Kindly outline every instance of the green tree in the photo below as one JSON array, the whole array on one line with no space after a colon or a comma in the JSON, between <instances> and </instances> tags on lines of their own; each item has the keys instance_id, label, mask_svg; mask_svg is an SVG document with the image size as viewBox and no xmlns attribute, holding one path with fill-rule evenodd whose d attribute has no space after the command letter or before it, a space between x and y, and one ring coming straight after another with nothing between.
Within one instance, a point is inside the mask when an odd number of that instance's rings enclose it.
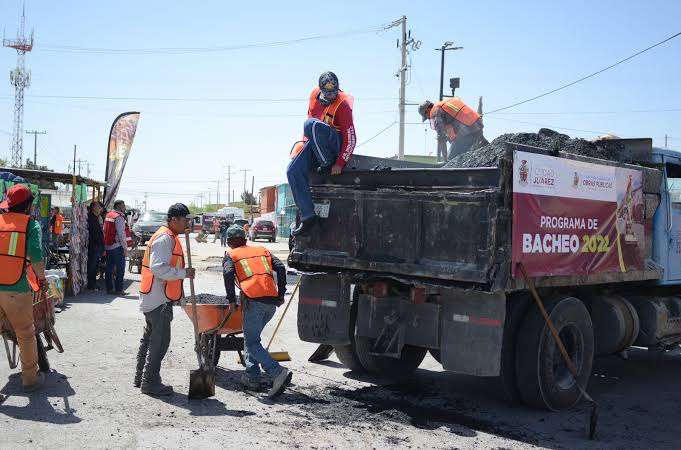
<instances>
[{"instance_id":1,"label":"green tree","mask_svg":"<svg viewBox=\"0 0 681 450\"><path fill-rule=\"evenodd\" d=\"M255 205L256 203L254 195L251 192L245 191L241 194L241 198L246 205Z\"/></svg>"}]
</instances>

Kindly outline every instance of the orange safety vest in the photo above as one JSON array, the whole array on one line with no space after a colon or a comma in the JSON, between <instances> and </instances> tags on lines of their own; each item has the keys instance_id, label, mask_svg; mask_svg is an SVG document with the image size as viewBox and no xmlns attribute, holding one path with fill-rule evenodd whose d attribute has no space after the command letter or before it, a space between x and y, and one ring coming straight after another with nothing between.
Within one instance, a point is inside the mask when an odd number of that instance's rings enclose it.
<instances>
[{"instance_id":1,"label":"orange safety vest","mask_svg":"<svg viewBox=\"0 0 681 450\"><path fill-rule=\"evenodd\" d=\"M262 246L248 246L244 245L230 250L227 252L233 261L235 269L239 287L245 296L249 298L254 299L265 297L277 297L278 294L274 279L272 267L272 258L270 252Z\"/></svg>"},{"instance_id":2,"label":"orange safety vest","mask_svg":"<svg viewBox=\"0 0 681 450\"><path fill-rule=\"evenodd\" d=\"M179 239L167 226L162 226L153 234L148 243L143 257L141 275L140 293L144 294L148 294L151 290L155 278L150 268L150 250L155 240L162 235L165 234L174 239L175 243L170 261L170 265L177 268L184 268L185 266L183 250ZM178 301L184 297L183 286L183 279L177 280L161 280L165 285L165 295L171 301Z\"/></svg>"},{"instance_id":3,"label":"orange safety vest","mask_svg":"<svg viewBox=\"0 0 681 450\"><path fill-rule=\"evenodd\" d=\"M5 213L0 215L0 285L7 286L17 285L25 271L27 275L27 279L30 286L35 292L39 292L39 285L38 281L27 254L27 249L28 241L27 237L28 227L31 219L28 215L16 213Z\"/></svg>"},{"instance_id":4,"label":"orange safety vest","mask_svg":"<svg viewBox=\"0 0 681 450\"><path fill-rule=\"evenodd\" d=\"M126 243L128 247L132 247L133 242L132 237L132 233L127 222L124 215L120 211L112 210L106 214L104 222L103 230L104 238L104 244L108 246L113 245L116 241L116 235L115 220L120 216L124 217L125 227L125 231Z\"/></svg>"},{"instance_id":5,"label":"orange safety vest","mask_svg":"<svg viewBox=\"0 0 681 450\"><path fill-rule=\"evenodd\" d=\"M345 101L351 105L352 101L352 96L340 90L334 101L324 108L320 117L314 117L324 122L338 130L335 120L335 115L341 104ZM313 89L310 95L308 109L309 112L313 110L318 100L318 96L321 88L317 87ZM291 151L291 159L295 158L302 150L305 144L306 140L304 137L303 140L295 143Z\"/></svg>"},{"instance_id":6,"label":"orange safety vest","mask_svg":"<svg viewBox=\"0 0 681 450\"><path fill-rule=\"evenodd\" d=\"M435 103L430 113L431 121L441 109L454 119L464 125L471 126L480 119L480 115L474 110L467 105L457 96ZM451 141L455 140L457 134L454 128L450 125L445 125L445 132L450 140Z\"/></svg>"},{"instance_id":7,"label":"orange safety vest","mask_svg":"<svg viewBox=\"0 0 681 450\"><path fill-rule=\"evenodd\" d=\"M61 235L63 231L63 226L64 216L60 214L56 214L54 218L54 223L52 233L54 234Z\"/></svg>"}]
</instances>

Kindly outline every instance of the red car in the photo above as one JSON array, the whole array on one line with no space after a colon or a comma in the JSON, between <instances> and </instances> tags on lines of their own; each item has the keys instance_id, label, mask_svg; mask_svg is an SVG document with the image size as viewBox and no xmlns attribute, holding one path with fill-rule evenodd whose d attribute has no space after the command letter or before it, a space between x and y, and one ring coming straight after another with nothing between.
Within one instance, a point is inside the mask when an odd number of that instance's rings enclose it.
<instances>
[{"instance_id":1,"label":"red car","mask_svg":"<svg viewBox=\"0 0 681 450\"><path fill-rule=\"evenodd\" d=\"M249 228L249 236L250 240L254 241L257 239L266 239L270 242L276 242L277 231L276 227L272 221L266 220L261 220L256 222Z\"/></svg>"}]
</instances>

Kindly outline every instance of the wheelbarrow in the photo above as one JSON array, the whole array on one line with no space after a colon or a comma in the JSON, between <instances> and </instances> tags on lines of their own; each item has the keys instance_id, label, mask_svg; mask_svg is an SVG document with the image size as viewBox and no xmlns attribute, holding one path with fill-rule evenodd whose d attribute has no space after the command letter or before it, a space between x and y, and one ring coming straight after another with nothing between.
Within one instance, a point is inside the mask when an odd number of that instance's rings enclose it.
<instances>
[{"instance_id":1,"label":"wheelbarrow","mask_svg":"<svg viewBox=\"0 0 681 450\"><path fill-rule=\"evenodd\" d=\"M243 332L243 318L242 309L229 304L196 304L197 325L199 336L199 348L207 370L212 370L218 365L221 351L236 351L243 365L244 338L237 335ZM189 318L193 322L193 305L189 301L182 307Z\"/></svg>"},{"instance_id":2,"label":"wheelbarrow","mask_svg":"<svg viewBox=\"0 0 681 450\"><path fill-rule=\"evenodd\" d=\"M33 294L33 312L36 337L39 369L43 372L48 372L50 368L49 362L47 356L47 351L53 349L62 354L64 350L54 327L55 323L55 305L59 299L49 298L42 292ZM4 314L0 313L0 334L2 337L10 369L15 369L17 366L17 350L18 344L16 335L8 319Z\"/></svg>"}]
</instances>

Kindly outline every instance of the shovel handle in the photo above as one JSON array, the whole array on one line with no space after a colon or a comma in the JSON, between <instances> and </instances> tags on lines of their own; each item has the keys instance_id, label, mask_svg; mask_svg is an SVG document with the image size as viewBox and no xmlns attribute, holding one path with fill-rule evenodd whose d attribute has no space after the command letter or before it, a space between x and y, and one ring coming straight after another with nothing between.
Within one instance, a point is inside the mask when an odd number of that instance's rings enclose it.
<instances>
[{"instance_id":1,"label":"shovel handle","mask_svg":"<svg viewBox=\"0 0 681 450\"><path fill-rule=\"evenodd\" d=\"M202 360L199 349L199 337L198 326L197 309L195 293L194 278L189 278L190 286L190 291L192 307L192 319L194 331L195 341L195 349L197 356L199 366L202 366ZM188 268L192 268L191 256L190 237L188 232L185 232L185 241L186 247Z\"/></svg>"}]
</instances>

